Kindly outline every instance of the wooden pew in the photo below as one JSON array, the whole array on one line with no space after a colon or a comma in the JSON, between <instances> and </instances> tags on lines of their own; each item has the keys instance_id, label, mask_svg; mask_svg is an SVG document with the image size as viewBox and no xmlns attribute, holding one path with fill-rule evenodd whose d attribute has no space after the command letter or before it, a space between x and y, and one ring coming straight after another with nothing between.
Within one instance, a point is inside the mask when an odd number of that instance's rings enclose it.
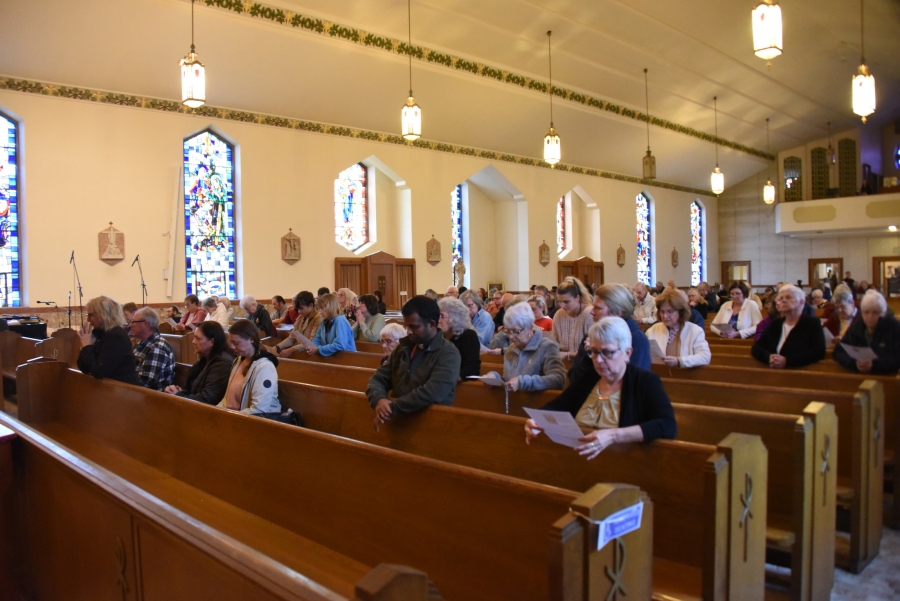
<instances>
[{"instance_id":1,"label":"wooden pew","mask_svg":"<svg viewBox=\"0 0 900 601\"><path fill-rule=\"evenodd\" d=\"M14 477L13 442L16 437L15 432L0 424L0 531L10 532L15 526L14 521L8 509L13 506L12 490ZM21 551L13 545L11 540L5 540L0 536L0 598L13 600L23 598L17 585L12 566L13 558Z\"/></svg>"},{"instance_id":2,"label":"wooden pew","mask_svg":"<svg viewBox=\"0 0 900 601\"><path fill-rule=\"evenodd\" d=\"M319 354L311 355L301 352L295 353L291 358L292 360L337 365L361 367L376 369L380 366L383 353L347 352L342 351L326 357ZM482 375L492 371L502 370L502 365L491 364L482 362L480 372Z\"/></svg>"},{"instance_id":3,"label":"wooden pew","mask_svg":"<svg viewBox=\"0 0 900 601\"><path fill-rule=\"evenodd\" d=\"M168 334L161 334L161 337L168 342L173 352L176 363L187 363L192 364L199 360L193 347L194 332L186 332L188 333Z\"/></svg>"},{"instance_id":4,"label":"wooden pew","mask_svg":"<svg viewBox=\"0 0 900 601\"><path fill-rule=\"evenodd\" d=\"M53 337L42 340L23 337L18 332L4 331L0 333L0 373L5 380L16 381L16 367L36 358L43 357L62 361L71 366L75 366L80 345L80 337L78 341L78 345L75 349L70 339L66 337Z\"/></svg>"},{"instance_id":5,"label":"wooden pew","mask_svg":"<svg viewBox=\"0 0 900 601\"><path fill-rule=\"evenodd\" d=\"M524 446L523 418L449 407L436 406L381 426L377 432L373 425L373 413L362 393L308 384L279 381L280 401L302 414L308 428L518 478L576 490L588 482L607 479L635 483L654 500L654 595L660 598L757 599L763 598L766 497L766 449L756 436L728 435L718 446L661 440L649 445L614 445L589 463L569 449L541 437L530 447ZM748 494L745 477L748 473L753 481L752 520L739 525L743 509L739 496ZM744 557L745 535L748 552Z\"/></svg>"},{"instance_id":6,"label":"wooden pew","mask_svg":"<svg viewBox=\"0 0 900 601\"><path fill-rule=\"evenodd\" d=\"M287 599L333 598L326 588L347 599L424 599L428 588L420 585L417 597L397 590L388 595L361 595L357 584L382 562L405 564L423 569L445 599L596 599L611 594L617 581L638 599L649 599L653 508L637 488L587 485L585 494L419 457L211 407L180 398L111 381L98 381L51 361L20 367L19 422L0 415L0 421L25 436L57 446L65 466L82 465L93 474L110 472L158 507L168 508L189 524L219 537L202 550L227 567L214 570L227 577L241 550L252 552L258 563L270 562L271 571L257 570L271 588L290 579L303 585L278 589ZM145 598L177 598L147 592L147 586L176 588L200 580L216 593L236 585L232 577L217 586L203 570L211 561L184 555L182 542L197 546L192 534L175 529L175 538L145 548L144 516L126 511L115 530L98 504L81 519L58 505L73 504L74 496L54 497L50 492L71 476L50 473L40 465L38 450L20 454L31 505L22 521L30 542L24 559L40 574L33 587L75 586L74 582L44 567L53 556L52 565L81 565L74 555L83 548L74 534L89 536L97 554L113 553L118 536L123 573L138 561ZM594 522L642 499L646 502L642 528L597 551ZM283 598L249 594L244 590L221 596L205 591L192 598ZM727 485L727 461L722 457L715 465L722 486ZM624 542L629 547L629 564L623 563L619 550ZM45 535L65 537L64 551ZM109 533L113 545L96 543ZM608 579L604 568L611 565L613 580ZM746 581L738 574L729 574L740 584ZM284 461L290 457L316 460Z\"/></svg>"}]
</instances>

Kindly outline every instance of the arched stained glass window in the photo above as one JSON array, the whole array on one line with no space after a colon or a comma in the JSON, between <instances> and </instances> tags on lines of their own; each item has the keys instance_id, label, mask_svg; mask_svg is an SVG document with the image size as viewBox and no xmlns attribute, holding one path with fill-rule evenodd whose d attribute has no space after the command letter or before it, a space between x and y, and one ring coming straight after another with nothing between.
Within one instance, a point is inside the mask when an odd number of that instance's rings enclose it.
<instances>
[{"instance_id":1,"label":"arched stained glass window","mask_svg":"<svg viewBox=\"0 0 900 601\"><path fill-rule=\"evenodd\" d=\"M642 194L638 194L636 198L636 236L637 280L650 286L652 278L651 267L651 215L649 198Z\"/></svg>"},{"instance_id":2,"label":"arched stained glass window","mask_svg":"<svg viewBox=\"0 0 900 601\"><path fill-rule=\"evenodd\" d=\"M556 228L557 232L556 236L557 246L557 252L558 256L561 256L567 248L566 243L566 222L565 197L563 196L558 201L556 209Z\"/></svg>"},{"instance_id":3,"label":"arched stained glass window","mask_svg":"<svg viewBox=\"0 0 900 601\"><path fill-rule=\"evenodd\" d=\"M361 162L341 172L334 183L335 223L335 240L349 250L354 251L369 242L368 215L367 168Z\"/></svg>"},{"instance_id":4,"label":"arched stained glass window","mask_svg":"<svg viewBox=\"0 0 900 601\"><path fill-rule=\"evenodd\" d=\"M703 279L703 238L704 234L703 227L703 209L699 202L693 201L690 206L691 248L691 286L698 286Z\"/></svg>"},{"instance_id":5,"label":"arched stained glass window","mask_svg":"<svg viewBox=\"0 0 900 601\"><path fill-rule=\"evenodd\" d=\"M464 282L458 281L457 266L463 259L462 230L462 185L457 185L453 190L451 194L451 267L453 275L454 285L458 286L462 286Z\"/></svg>"},{"instance_id":6,"label":"arched stained glass window","mask_svg":"<svg viewBox=\"0 0 900 601\"><path fill-rule=\"evenodd\" d=\"M226 295L232 299L236 299L236 286L234 240L234 147L208 130L185 140L183 148L186 253L185 258L187 294L194 294L202 299L212 295Z\"/></svg>"},{"instance_id":7,"label":"arched stained glass window","mask_svg":"<svg viewBox=\"0 0 900 601\"><path fill-rule=\"evenodd\" d=\"M18 225L19 202L18 159L18 124L0 112L0 307L17 307L21 305Z\"/></svg>"}]
</instances>

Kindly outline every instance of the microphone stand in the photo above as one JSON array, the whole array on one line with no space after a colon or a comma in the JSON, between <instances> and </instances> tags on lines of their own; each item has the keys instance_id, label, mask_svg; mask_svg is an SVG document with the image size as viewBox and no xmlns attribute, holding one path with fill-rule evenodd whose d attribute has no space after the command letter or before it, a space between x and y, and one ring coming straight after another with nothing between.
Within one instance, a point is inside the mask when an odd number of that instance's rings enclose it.
<instances>
[{"instance_id":1,"label":"microphone stand","mask_svg":"<svg viewBox=\"0 0 900 601\"><path fill-rule=\"evenodd\" d=\"M78 277L77 267L74 256L74 252L73 250L70 260L73 266L74 276L74 283L76 283L79 299L79 306L81 317L81 324L83 328L84 322L83 299L83 291L79 275Z\"/></svg>"},{"instance_id":2,"label":"microphone stand","mask_svg":"<svg viewBox=\"0 0 900 601\"><path fill-rule=\"evenodd\" d=\"M68 306L67 310L68 318L68 326L71 330L71 322L72 308L71 299L72 293L70 289L68 292Z\"/></svg>"},{"instance_id":3,"label":"microphone stand","mask_svg":"<svg viewBox=\"0 0 900 601\"><path fill-rule=\"evenodd\" d=\"M146 302L147 294L146 285L143 276L142 271L142 267L139 254L137 255L135 260L138 264L141 281L142 295L142 306L146 306ZM134 267L134 261L132 265Z\"/></svg>"}]
</instances>

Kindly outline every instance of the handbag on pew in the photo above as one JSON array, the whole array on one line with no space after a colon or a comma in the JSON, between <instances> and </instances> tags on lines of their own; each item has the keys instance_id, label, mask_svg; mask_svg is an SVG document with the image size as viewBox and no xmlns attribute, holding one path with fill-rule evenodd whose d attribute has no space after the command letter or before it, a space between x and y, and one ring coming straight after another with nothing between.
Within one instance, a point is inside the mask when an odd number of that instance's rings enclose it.
<instances>
[{"instance_id":1,"label":"handbag on pew","mask_svg":"<svg viewBox=\"0 0 900 601\"><path fill-rule=\"evenodd\" d=\"M264 413L256 414L260 417L282 423L300 427L304 427L304 422L302 416L289 408L285 411L281 412Z\"/></svg>"}]
</instances>

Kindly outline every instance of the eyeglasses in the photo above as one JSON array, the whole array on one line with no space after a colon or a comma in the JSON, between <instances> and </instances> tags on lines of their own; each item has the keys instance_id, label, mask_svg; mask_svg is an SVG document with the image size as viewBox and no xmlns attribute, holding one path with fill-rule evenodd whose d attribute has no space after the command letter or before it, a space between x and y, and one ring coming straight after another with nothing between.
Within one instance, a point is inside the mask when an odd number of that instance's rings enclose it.
<instances>
[{"instance_id":1,"label":"eyeglasses","mask_svg":"<svg viewBox=\"0 0 900 601\"><path fill-rule=\"evenodd\" d=\"M135 324L133 323L144 323L147 321L145 320L133 320L129 323Z\"/></svg>"},{"instance_id":2,"label":"eyeglasses","mask_svg":"<svg viewBox=\"0 0 900 601\"><path fill-rule=\"evenodd\" d=\"M613 349L615 350L604 349L598 350L590 348L587 348L586 351L589 357L598 359L602 356L605 361L612 360L621 349Z\"/></svg>"},{"instance_id":3,"label":"eyeglasses","mask_svg":"<svg viewBox=\"0 0 900 601\"><path fill-rule=\"evenodd\" d=\"M399 342L398 340L382 340L381 343L382 346L387 346L391 344L395 344Z\"/></svg>"},{"instance_id":4,"label":"eyeglasses","mask_svg":"<svg viewBox=\"0 0 900 601\"><path fill-rule=\"evenodd\" d=\"M524 329L505 328L505 332L510 336L517 336L521 334L524 330Z\"/></svg>"}]
</instances>

